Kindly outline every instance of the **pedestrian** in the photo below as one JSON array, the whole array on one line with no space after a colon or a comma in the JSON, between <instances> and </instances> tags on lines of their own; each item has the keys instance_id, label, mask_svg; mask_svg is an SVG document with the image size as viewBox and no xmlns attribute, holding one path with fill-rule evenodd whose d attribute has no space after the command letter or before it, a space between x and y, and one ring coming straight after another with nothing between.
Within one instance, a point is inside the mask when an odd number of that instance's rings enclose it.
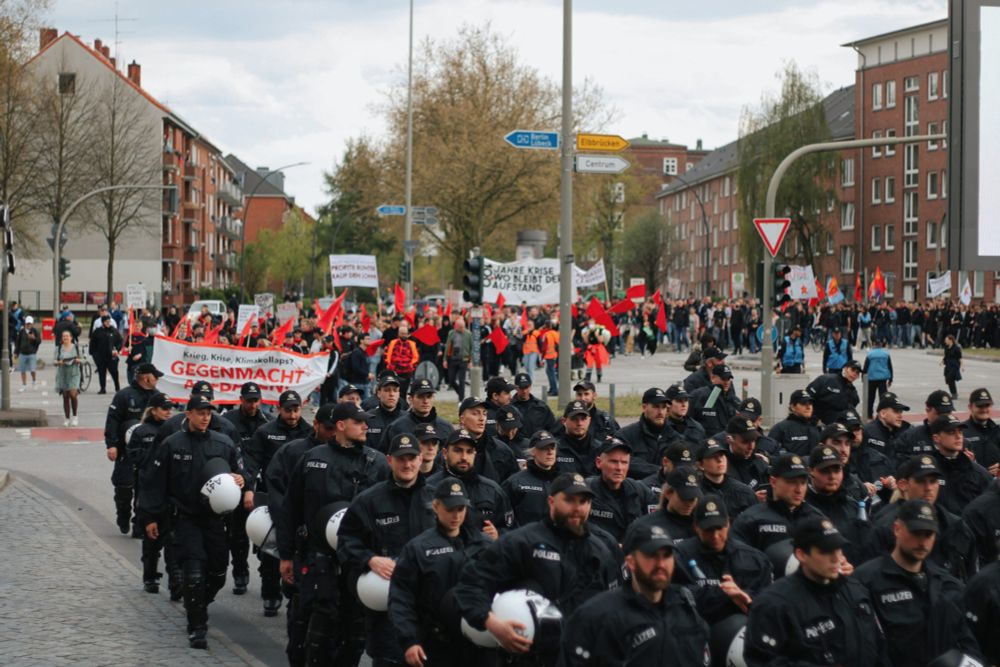
<instances>
[{"instance_id":1,"label":"pedestrian","mask_svg":"<svg viewBox=\"0 0 1000 667\"><path fill-rule=\"evenodd\" d=\"M419 361L419 354L416 344L410 337L409 326L401 323L398 329L398 337L388 343L385 356L385 362L386 368L396 374L400 381L402 394L406 394Z\"/></svg>"},{"instance_id":2,"label":"pedestrian","mask_svg":"<svg viewBox=\"0 0 1000 667\"><path fill-rule=\"evenodd\" d=\"M34 326L34 320L31 315L24 318L24 325L17 333L15 340L15 352L18 358L18 369L20 373L22 385L19 391L24 392L27 388L27 374L31 374L31 388L35 389L37 378L37 352L41 343L41 338Z\"/></svg>"},{"instance_id":3,"label":"pedestrian","mask_svg":"<svg viewBox=\"0 0 1000 667\"><path fill-rule=\"evenodd\" d=\"M78 426L78 395L81 385L83 356L70 330L64 330L61 335L60 344L56 347L55 362L56 367L55 390L62 396L63 408L65 417L64 426Z\"/></svg>"},{"instance_id":4,"label":"pedestrian","mask_svg":"<svg viewBox=\"0 0 1000 667\"><path fill-rule=\"evenodd\" d=\"M838 372L846 366L852 359L852 349L849 341L843 335L843 330L839 327L835 327L832 331L831 338L827 340L824 350L822 366L825 373L834 373Z\"/></svg>"},{"instance_id":5,"label":"pedestrian","mask_svg":"<svg viewBox=\"0 0 1000 667\"><path fill-rule=\"evenodd\" d=\"M866 376L868 389L867 393L866 418L871 420L876 392L880 401L884 398L893 381L893 370L891 356L887 348L887 341L878 338L867 355L861 372Z\"/></svg>"},{"instance_id":6,"label":"pedestrian","mask_svg":"<svg viewBox=\"0 0 1000 667\"><path fill-rule=\"evenodd\" d=\"M459 402L465 397L466 376L471 362L472 340L471 333L466 330L463 317L456 317L445 343L443 367L447 370L447 384L457 393Z\"/></svg>"},{"instance_id":7,"label":"pedestrian","mask_svg":"<svg viewBox=\"0 0 1000 667\"><path fill-rule=\"evenodd\" d=\"M89 351L95 363L100 387L98 394L106 394L106 377L110 375L115 388L115 392L119 392L120 386L118 367L119 351L123 345L123 340L110 315L104 314L100 320L100 326L93 330L90 337Z\"/></svg>"},{"instance_id":8,"label":"pedestrian","mask_svg":"<svg viewBox=\"0 0 1000 667\"><path fill-rule=\"evenodd\" d=\"M548 396L558 396L558 375L559 347L560 341L558 327L558 322L548 321L544 326L542 335L540 339L540 350L544 361L548 383Z\"/></svg>"},{"instance_id":9,"label":"pedestrian","mask_svg":"<svg viewBox=\"0 0 1000 667\"><path fill-rule=\"evenodd\" d=\"M777 372L781 374L798 374L804 372L804 347L802 337L802 329L798 326L794 326L789 335L784 336L776 354L778 362Z\"/></svg>"},{"instance_id":10,"label":"pedestrian","mask_svg":"<svg viewBox=\"0 0 1000 667\"><path fill-rule=\"evenodd\" d=\"M951 393L952 400L958 399L957 382L962 379L962 372L964 369L964 363L961 346L956 342L954 334L947 334L944 339L943 357L941 363L944 368L944 379Z\"/></svg>"}]
</instances>

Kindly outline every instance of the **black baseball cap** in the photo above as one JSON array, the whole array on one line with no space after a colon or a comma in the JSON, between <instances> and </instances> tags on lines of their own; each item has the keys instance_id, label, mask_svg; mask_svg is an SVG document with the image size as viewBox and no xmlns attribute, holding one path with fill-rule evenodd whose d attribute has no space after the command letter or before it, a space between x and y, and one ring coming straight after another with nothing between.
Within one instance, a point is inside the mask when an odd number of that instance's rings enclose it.
<instances>
[{"instance_id":1,"label":"black baseball cap","mask_svg":"<svg viewBox=\"0 0 1000 667\"><path fill-rule=\"evenodd\" d=\"M659 525L636 521L632 523L627 530L622 545L623 550L627 555L639 550L647 555L652 555L662 549L666 549L672 554L674 547L674 542L666 530Z\"/></svg>"},{"instance_id":2,"label":"black baseball cap","mask_svg":"<svg viewBox=\"0 0 1000 667\"><path fill-rule=\"evenodd\" d=\"M666 479L666 484L677 493L681 499L686 501L701 498L703 494L701 489L696 470L689 466L678 466L669 473Z\"/></svg>"},{"instance_id":3,"label":"black baseball cap","mask_svg":"<svg viewBox=\"0 0 1000 667\"><path fill-rule=\"evenodd\" d=\"M796 389L791 394L789 400L789 405L796 404L813 403L813 396L803 389Z\"/></svg>"},{"instance_id":4,"label":"black baseball cap","mask_svg":"<svg viewBox=\"0 0 1000 667\"><path fill-rule=\"evenodd\" d=\"M862 427L862 421L860 415L852 407L843 412L837 417L837 421L841 423L851 430L855 427Z\"/></svg>"},{"instance_id":5,"label":"black baseball cap","mask_svg":"<svg viewBox=\"0 0 1000 667\"><path fill-rule=\"evenodd\" d=\"M695 456L691 444L684 440L676 440L663 447L663 453L660 458L668 458L674 465L689 464L693 464Z\"/></svg>"},{"instance_id":6,"label":"black baseball cap","mask_svg":"<svg viewBox=\"0 0 1000 667\"><path fill-rule=\"evenodd\" d=\"M769 471L769 476L791 479L802 477L808 477L809 473L807 468L801 457L795 454L787 453L776 458L772 464Z\"/></svg>"},{"instance_id":7,"label":"black baseball cap","mask_svg":"<svg viewBox=\"0 0 1000 667\"><path fill-rule=\"evenodd\" d=\"M762 407L761 403L757 398L749 397L741 402L737 411L742 414L747 415L756 420L758 418L762 415Z\"/></svg>"},{"instance_id":8,"label":"black baseball cap","mask_svg":"<svg viewBox=\"0 0 1000 667\"><path fill-rule=\"evenodd\" d=\"M187 403L186 410L189 411L207 408L214 410L215 408L211 400L208 396L198 393L200 394L192 394Z\"/></svg>"},{"instance_id":9,"label":"black baseball cap","mask_svg":"<svg viewBox=\"0 0 1000 667\"><path fill-rule=\"evenodd\" d=\"M526 388L532 386L532 381L530 376L526 373L521 372L516 374L514 378L514 383L515 387L520 388Z\"/></svg>"},{"instance_id":10,"label":"black baseball cap","mask_svg":"<svg viewBox=\"0 0 1000 667\"><path fill-rule=\"evenodd\" d=\"M567 418L580 414L590 415L590 412L586 405L580 401L570 401L564 410L564 417Z\"/></svg>"},{"instance_id":11,"label":"black baseball cap","mask_svg":"<svg viewBox=\"0 0 1000 667\"><path fill-rule=\"evenodd\" d=\"M969 403L978 406L992 405L994 401L988 389L984 388L980 388L972 391L969 399Z\"/></svg>"},{"instance_id":12,"label":"black baseball cap","mask_svg":"<svg viewBox=\"0 0 1000 667\"><path fill-rule=\"evenodd\" d=\"M615 450L620 450L625 451L631 454L633 450L631 446L625 441L613 436L609 436L597 446L597 454L601 455L609 453Z\"/></svg>"},{"instance_id":13,"label":"black baseball cap","mask_svg":"<svg viewBox=\"0 0 1000 667\"><path fill-rule=\"evenodd\" d=\"M214 390L210 382L202 380L196 382L192 385L191 392L193 394L201 394L210 398L210 399L214 397Z\"/></svg>"},{"instance_id":14,"label":"black baseball cap","mask_svg":"<svg viewBox=\"0 0 1000 667\"><path fill-rule=\"evenodd\" d=\"M712 374L723 379L733 379L733 374L732 369L726 364L722 364L715 366L712 370Z\"/></svg>"},{"instance_id":15,"label":"black baseball cap","mask_svg":"<svg viewBox=\"0 0 1000 667\"><path fill-rule=\"evenodd\" d=\"M725 359L728 355L721 350L715 347L708 347L703 350L702 355L702 359L705 360L712 359L721 360Z\"/></svg>"},{"instance_id":16,"label":"black baseball cap","mask_svg":"<svg viewBox=\"0 0 1000 667\"><path fill-rule=\"evenodd\" d=\"M459 407L459 414L460 414L469 409L480 407L486 407L487 405L486 401L480 397L470 396L462 400Z\"/></svg>"},{"instance_id":17,"label":"black baseball cap","mask_svg":"<svg viewBox=\"0 0 1000 667\"><path fill-rule=\"evenodd\" d=\"M343 397L348 394L355 393L361 395L361 390L353 384L346 384L338 393L338 397Z\"/></svg>"},{"instance_id":18,"label":"black baseball cap","mask_svg":"<svg viewBox=\"0 0 1000 667\"><path fill-rule=\"evenodd\" d=\"M468 507L472 505L466 488L461 479L450 477L442 480L437 486L434 491L433 498L442 502L446 508L451 509L458 507Z\"/></svg>"},{"instance_id":19,"label":"black baseball cap","mask_svg":"<svg viewBox=\"0 0 1000 667\"><path fill-rule=\"evenodd\" d=\"M449 436L447 442L448 446L462 442L475 443L477 438L465 428L454 430Z\"/></svg>"},{"instance_id":20,"label":"black baseball cap","mask_svg":"<svg viewBox=\"0 0 1000 667\"><path fill-rule=\"evenodd\" d=\"M377 385L378 389L389 385L401 386L401 382L398 376L391 372L384 372L379 378Z\"/></svg>"},{"instance_id":21,"label":"black baseball cap","mask_svg":"<svg viewBox=\"0 0 1000 667\"><path fill-rule=\"evenodd\" d=\"M926 407L933 408L939 413L943 414L953 412L955 408L950 395L947 391L941 390L935 390L929 394L925 403Z\"/></svg>"},{"instance_id":22,"label":"black baseball cap","mask_svg":"<svg viewBox=\"0 0 1000 667\"><path fill-rule=\"evenodd\" d=\"M951 413L937 416L929 425L929 430L931 434L937 434L942 432L958 430L967 428L968 424L960 420Z\"/></svg>"},{"instance_id":23,"label":"black baseball cap","mask_svg":"<svg viewBox=\"0 0 1000 667\"><path fill-rule=\"evenodd\" d=\"M823 516L814 516L803 519L794 524L791 531L793 547L807 550L814 546L825 552L831 552L841 548L849 543L830 520Z\"/></svg>"},{"instance_id":24,"label":"black baseball cap","mask_svg":"<svg viewBox=\"0 0 1000 667\"><path fill-rule=\"evenodd\" d=\"M838 422L834 422L826 425L821 433L820 438L821 441L825 441L832 438L844 437L850 439L851 433L849 429L843 424Z\"/></svg>"},{"instance_id":25,"label":"black baseball cap","mask_svg":"<svg viewBox=\"0 0 1000 667\"><path fill-rule=\"evenodd\" d=\"M154 364L148 362L144 362L137 367L136 371L136 375L145 374L152 374L158 378L163 376L164 374L156 368Z\"/></svg>"},{"instance_id":26,"label":"black baseball cap","mask_svg":"<svg viewBox=\"0 0 1000 667\"><path fill-rule=\"evenodd\" d=\"M503 406L497 410L496 417L496 422L497 428L506 432L522 426L522 421L520 411L516 408L512 406Z\"/></svg>"},{"instance_id":27,"label":"black baseball cap","mask_svg":"<svg viewBox=\"0 0 1000 667\"><path fill-rule=\"evenodd\" d=\"M937 533L939 528L936 513L932 504L919 498L903 502L900 506L896 517L911 531L928 531Z\"/></svg>"},{"instance_id":28,"label":"black baseball cap","mask_svg":"<svg viewBox=\"0 0 1000 667\"><path fill-rule=\"evenodd\" d=\"M541 430L533 434L530 440L530 447L535 448L556 447L559 441L549 432L545 430Z\"/></svg>"},{"instance_id":29,"label":"black baseball cap","mask_svg":"<svg viewBox=\"0 0 1000 667\"><path fill-rule=\"evenodd\" d=\"M594 493L587 485L583 476L578 473L562 473L553 480L549 487L549 495L553 496L559 493L564 493L568 495L585 494L592 497Z\"/></svg>"},{"instance_id":30,"label":"black baseball cap","mask_svg":"<svg viewBox=\"0 0 1000 667\"><path fill-rule=\"evenodd\" d=\"M659 405L667 403L669 400L665 392L661 388L653 387L645 391L642 397L642 404L648 404Z\"/></svg>"},{"instance_id":31,"label":"black baseball cap","mask_svg":"<svg viewBox=\"0 0 1000 667\"><path fill-rule=\"evenodd\" d=\"M861 372L863 368L860 363L856 360L851 359L842 367L845 369L849 369Z\"/></svg>"},{"instance_id":32,"label":"black baseball cap","mask_svg":"<svg viewBox=\"0 0 1000 667\"><path fill-rule=\"evenodd\" d=\"M300 396L295 390L286 390L280 394L278 402L280 408L299 406L303 403Z\"/></svg>"},{"instance_id":33,"label":"black baseball cap","mask_svg":"<svg viewBox=\"0 0 1000 667\"><path fill-rule=\"evenodd\" d=\"M818 445L810 452L809 463L809 468L821 470L829 467L836 466L843 467L843 463L838 453L831 447L827 445Z\"/></svg>"},{"instance_id":34,"label":"black baseball cap","mask_svg":"<svg viewBox=\"0 0 1000 667\"><path fill-rule=\"evenodd\" d=\"M254 382L246 382L241 387L240 392L240 396L247 399L256 400L262 398L262 393L258 384Z\"/></svg>"},{"instance_id":35,"label":"black baseball cap","mask_svg":"<svg viewBox=\"0 0 1000 667\"><path fill-rule=\"evenodd\" d=\"M933 475L939 478L943 477L943 473L937 465L932 457L925 454L913 456L899 466L897 477L907 479L918 479Z\"/></svg>"},{"instance_id":36,"label":"black baseball cap","mask_svg":"<svg viewBox=\"0 0 1000 667\"><path fill-rule=\"evenodd\" d=\"M701 500L694 509L693 516L694 524L700 529L704 530L726 526L729 522L729 517L727 508L724 501L720 496L713 494L706 494Z\"/></svg>"},{"instance_id":37,"label":"black baseball cap","mask_svg":"<svg viewBox=\"0 0 1000 667\"><path fill-rule=\"evenodd\" d=\"M668 387L666 391L667 399L671 401L678 400L689 400L690 397L688 393L684 388L682 384L675 384Z\"/></svg>"},{"instance_id":38,"label":"black baseball cap","mask_svg":"<svg viewBox=\"0 0 1000 667\"><path fill-rule=\"evenodd\" d=\"M148 400L147 405L149 407L165 409L172 409L176 407L175 403L165 394L156 391Z\"/></svg>"},{"instance_id":39,"label":"black baseball cap","mask_svg":"<svg viewBox=\"0 0 1000 667\"><path fill-rule=\"evenodd\" d=\"M419 442L427 442L433 440L440 441L442 438L434 423L421 423L414 426L413 433Z\"/></svg>"},{"instance_id":40,"label":"black baseball cap","mask_svg":"<svg viewBox=\"0 0 1000 667\"><path fill-rule=\"evenodd\" d=\"M901 403L897 395L892 392L887 392L882 395L878 403L877 408L879 411L887 408L902 412L910 410L910 406Z\"/></svg>"},{"instance_id":41,"label":"black baseball cap","mask_svg":"<svg viewBox=\"0 0 1000 667\"><path fill-rule=\"evenodd\" d=\"M717 439L713 438L708 438L698 452L698 460L701 461L707 458L710 458L719 454L723 454L727 451Z\"/></svg>"},{"instance_id":42,"label":"black baseball cap","mask_svg":"<svg viewBox=\"0 0 1000 667\"><path fill-rule=\"evenodd\" d=\"M394 436L391 440L388 452L389 455L398 456L411 455L416 456L420 454L417 438L413 434L407 433L401 433Z\"/></svg>"},{"instance_id":43,"label":"black baseball cap","mask_svg":"<svg viewBox=\"0 0 1000 667\"><path fill-rule=\"evenodd\" d=\"M410 385L409 390L409 394L413 396L430 393L436 393L435 385L427 379L422 378L413 381Z\"/></svg>"},{"instance_id":44,"label":"black baseball cap","mask_svg":"<svg viewBox=\"0 0 1000 667\"><path fill-rule=\"evenodd\" d=\"M577 383L573 388L573 392L588 391L596 391L596 385L592 382L588 380L582 380Z\"/></svg>"},{"instance_id":45,"label":"black baseball cap","mask_svg":"<svg viewBox=\"0 0 1000 667\"><path fill-rule=\"evenodd\" d=\"M516 387L503 377L493 377L488 380L485 391L487 396L497 393L513 391Z\"/></svg>"},{"instance_id":46,"label":"black baseball cap","mask_svg":"<svg viewBox=\"0 0 1000 667\"><path fill-rule=\"evenodd\" d=\"M753 420L742 416L733 416L726 425L726 434L738 435L744 438L759 438L761 434L755 425Z\"/></svg>"},{"instance_id":47,"label":"black baseball cap","mask_svg":"<svg viewBox=\"0 0 1000 667\"><path fill-rule=\"evenodd\" d=\"M370 418L370 415L354 402L339 402L331 405L333 405L331 416L331 424L335 424L337 421L346 420L363 421L367 422Z\"/></svg>"}]
</instances>

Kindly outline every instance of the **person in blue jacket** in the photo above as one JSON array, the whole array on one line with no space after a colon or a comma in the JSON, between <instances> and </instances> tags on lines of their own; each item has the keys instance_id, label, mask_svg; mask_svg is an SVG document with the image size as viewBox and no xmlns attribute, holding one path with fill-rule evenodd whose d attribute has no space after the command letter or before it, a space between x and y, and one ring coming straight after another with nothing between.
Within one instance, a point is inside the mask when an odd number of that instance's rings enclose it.
<instances>
[{"instance_id":1,"label":"person in blue jacket","mask_svg":"<svg viewBox=\"0 0 1000 667\"><path fill-rule=\"evenodd\" d=\"M862 370L868 384L866 412L866 418L871 419L876 390L880 401L892 385L893 377L893 369L891 357L884 339L877 339L867 355Z\"/></svg>"},{"instance_id":2,"label":"person in blue jacket","mask_svg":"<svg viewBox=\"0 0 1000 667\"><path fill-rule=\"evenodd\" d=\"M839 373L848 362L852 360L852 349L849 341L843 336L843 332L839 327L835 327L832 331L832 336L828 339L824 349L823 362L824 373Z\"/></svg>"}]
</instances>

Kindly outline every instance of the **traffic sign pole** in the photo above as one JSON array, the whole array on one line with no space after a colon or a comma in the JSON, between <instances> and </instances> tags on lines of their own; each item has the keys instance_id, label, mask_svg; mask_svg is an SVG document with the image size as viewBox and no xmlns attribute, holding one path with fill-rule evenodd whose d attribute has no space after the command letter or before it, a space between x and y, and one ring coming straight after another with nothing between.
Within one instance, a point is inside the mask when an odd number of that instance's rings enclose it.
<instances>
[{"instance_id":1,"label":"traffic sign pole","mask_svg":"<svg viewBox=\"0 0 1000 667\"><path fill-rule=\"evenodd\" d=\"M572 181L574 164L572 87L572 0L563 0L563 49L561 138L562 142L560 195L559 254L561 262L560 281L558 387L558 401L560 408L569 402L571 378L572 331L571 310L574 262L572 236Z\"/></svg>"}]
</instances>

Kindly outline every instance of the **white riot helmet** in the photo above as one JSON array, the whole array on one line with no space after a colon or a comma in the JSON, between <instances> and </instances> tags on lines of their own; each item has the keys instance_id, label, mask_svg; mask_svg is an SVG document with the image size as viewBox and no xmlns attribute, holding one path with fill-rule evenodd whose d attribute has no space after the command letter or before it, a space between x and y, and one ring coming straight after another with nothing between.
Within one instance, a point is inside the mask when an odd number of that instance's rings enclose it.
<instances>
[{"instance_id":1,"label":"white riot helmet","mask_svg":"<svg viewBox=\"0 0 1000 667\"><path fill-rule=\"evenodd\" d=\"M277 557L277 550L275 528L271 518L269 509L265 504L256 508L248 515L246 523L246 533L253 544L262 552L273 557Z\"/></svg>"},{"instance_id":2,"label":"white riot helmet","mask_svg":"<svg viewBox=\"0 0 1000 667\"><path fill-rule=\"evenodd\" d=\"M562 613L549 600L533 590L523 589L515 589L498 594L494 599L491 610L498 619L506 621L517 621L526 627L522 630L518 630L519 634L532 641L533 650L544 651L546 647L558 646L561 630Z\"/></svg>"},{"instance_id":3,"label":"white riot helmet","mask_svg":"<svg viewBox=\"0 0 1000 667\"><path fill-rule=\"evenodd\" d=\"M713 625L710 632L710 649L713 667L746 667L743 655L747 617L741 614L734 614Z\"/></svg>"},{"instance_id":4,"label":"white riot helmet","mask_svg":"<svg viewBox=\"0 0 1000 667\"><path fill-rule=\"evenodd\" d=\"M226 514L232 512L239 504L242 494L241 490L231 474L228 462L220 458L212 458L207 461L203 469L203 473L206 480L201 489L201 494L206 497L212 510L217 514Z\"/></svg>"},{"instance_id":5,"label":"white riot helmet","mask_svg":"<svg viewBox=\"0 0 1000 667\"><path fill-rule=\"evenodd\" d=\"M474 628L469 624L465 618L462 618L460 622L461 633L474 644L484 648L499 648L500 644L494 635L485 629L481 631Z\"/></svg>"},{"instance_id":6,"label":"white riot helmet","mask_svg":"<svg viewBox=\"0 0 1000 667\"><path fill-rule=\"evenodd\" d=\"M359 577L357 583L357 591L359 599L365 607L373 611L380 612L385 612L388 608L388 600L390 584L389 580L385 579L374 572L369 571Z\"/></svg>"},{"instance_id":7,"label":"white riot helmet","mask_svg":"<svg viewBox=\"0 0 1000 667\"><path fill-rule=\"evenodd\" d=\"M336 552L338 545L338 532L339 526L348 507L349 503L345 501L337 501L323 506L317 513L313 524L313 528L316 535L325 535L326 542Z\"/></svg>"},{"instance_id":8,"label":"white riot helmet","mask_svg":"<svg viewBox=\"0 0 1000 667\"><path fill-rule=\"evenodd\" d=\"M782 577L791 575L799 569L799 562L794 553L794 548L791 538L776 543L767 548L765 552L772 564L775 579Z\"/></svg>"}]
</instances>

